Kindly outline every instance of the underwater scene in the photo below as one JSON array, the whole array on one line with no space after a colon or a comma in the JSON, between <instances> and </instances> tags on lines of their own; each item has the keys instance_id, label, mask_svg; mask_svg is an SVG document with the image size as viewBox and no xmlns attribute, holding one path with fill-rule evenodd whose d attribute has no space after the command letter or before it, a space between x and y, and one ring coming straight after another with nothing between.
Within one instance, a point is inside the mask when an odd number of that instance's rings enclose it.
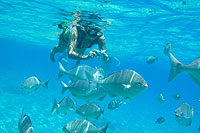
<instances>
[{"instance_id":1,"label":"underwater scene","mask_svg":"<svg viewBox=\"0 0 200 133\"><path fill-rule=\"evenodd\" d=\"M60 133L64 132L69 133L187 133L200 133L200 60L199 56L200 46L200 0L194 0L83 0L0 0L0 100L0 133Z\"/></svg>"}]
</instances>

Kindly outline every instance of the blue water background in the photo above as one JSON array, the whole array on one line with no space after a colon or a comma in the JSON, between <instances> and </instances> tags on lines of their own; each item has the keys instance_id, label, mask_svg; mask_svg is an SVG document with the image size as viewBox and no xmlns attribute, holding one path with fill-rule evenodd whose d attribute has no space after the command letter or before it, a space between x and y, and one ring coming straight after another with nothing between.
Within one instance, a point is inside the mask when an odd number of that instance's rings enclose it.
<instances>
[{"instance_id":1,"label":"blue water background","mask_svg":"<svg viewBox=\"0 0 200 133\"><path fill-rule=\"evenodd\" d=\"M172 42L173 52L179 61L185 64L189 63L194 59L199 56L200 44L199 46L200 38L199 36L200 28L199 8L200 2L196 1L187 1L185 6L181 0L173 1L149 1L145 0L135 1L128 0L124 1L112 1L109 3L93 0L87 1L48 1L44 2L40 1L11 1L0 1L0 10L1 14L0 21L0 112L0 132L5 133L12 133L17 132L17 125L21 110L24 106L25 111L31 118L36 133L55 133L62 132L62 127L71 120L81 118L81 117L72 112L66 116L50 114L54 97L58 101L62 99L60 81L57 80L58 68L58 63L52 63L49 58L50 49L58 42L58 34L60 30L51 24L57 19L56 14L61 8L73 12L77 5L81 9L99 12L113 24L104 31L109 55L117 57L121 62L120 68L113 66L111 71L115 71L125 69L132 69L142 75L149 85L148 89L117 110L112 111L105 109L105 114L98 120L92 120L99 128L108 122L110 123L107 132L114 133L197 133L200 122L200 106L198 101L200 97L200 88L196 86L187 73L183 73L178 76L170 83L168 83L168 78L170 70L170 65L168 57L163 54L163 48L167 42ZM184 127L180 126L176 123L174 110L184 102L187 102L194 107L194 119L191 127ZM21 90L21 85L25 79L35 74L41 81L50 79L48 91L41 87L33 93L27 94ZM149 65L145 63L147 58L152 55L158 56L158 60L155 64ZM166 100L162 105L157 101L157 97L161 92ZM111 98L107 96L103 102L95 101L103 107L107 105ZM156 124L155 120L161 116L167 120L162 124ZM179 93L182 97L181 101L177 101L172 98L174 93ZM97 60L91 60L89 61L83 61L82 64L97 65ZM79 106L85 103L74 98L78 103ZM72 66L75 61L69 60ZM71 95L68 91L64 96ZM67 76L62 79L67 82Z\"/></svg>"}]
</instances>

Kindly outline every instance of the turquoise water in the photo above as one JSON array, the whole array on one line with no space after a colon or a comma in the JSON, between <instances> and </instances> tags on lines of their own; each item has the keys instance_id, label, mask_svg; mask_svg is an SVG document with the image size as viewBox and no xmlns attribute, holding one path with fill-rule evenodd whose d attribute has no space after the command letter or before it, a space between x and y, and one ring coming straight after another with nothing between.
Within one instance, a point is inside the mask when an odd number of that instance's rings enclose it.
<instances>
[{"instance_id":1,"label":"turquoise water","mask_svg":"<svg viewBox=\"0 0 200 133\"><path fill-rule=\"evenodd\" d=\"M58 36L61 31L55 25L55 23L66 20L64 13L82 10L97 14L102 17L105 21L109 21L111 25L107 26L104 32L106 39L108 55L116 57L122 62L119 67L112 66L110 72L125 69L132 69L142 75L147 82L149 86L147 90L136 97L130 102L116 110L105 110L105 115L98 120L91 121L100 127L109 122L108 133L197 133L200 122L200 104L198 101L200 97L200 91L198 86L196 86L186 72L179 75L170 83L168 83L168 78L170 70L170 65L168 57L163 54L163 49L166 43L172 42L173 53L180 62L187 64L199 56L200 44L199 46L200 39L199 35L200 31L200 15L199 11L200 7L200 2L196 0L141 0L137 1L131 0L116 1L90 0L86 1L82 0L71 0L66 1L62 0L46 0L45 2L40 0L30 0L26 2L18 0L0 0L0 10L1 14L0 21L0 118L0 132L5 133L13 133L18 132L17 126L20 113L23 107L31 119L36 133L56 133L61 132L64 125L74 119L82 118L71 111L67 116L49 114L55 97L59 102L62 98L60 82L57 80L58 68L58 63L52 63L49 58L49 54L52 47L58 43ZM194 116L192 126L188 127L179 126L176 122L174 114L175 109L184 102L187 102L194 107ZM20 88L24 80L32 75L36 75L40 80L44 81L50 79L48 91L41 87L36 91L30 94L23 92ZM152 55L158 56L158 61L150 66L145 63L147 58ZM167 100L161 105L156 98L161 92ZM98 65L98 61L94 59L89 61L83 61L82 64L88 64L92 66ZM107 96L102 102L95 101L103 107L107 105L111 98ZM182 97L181 101L177 101L172 98L174 93L179 93ZM156 124L155 120L161 116L167 120L161 124ZM84 103L73 97L81 106ZM70 64L74 66L74 61L69 59ZM64 96L71 95L68 91ZM67 76L62 79L67 82Z\"/></svg>"}]
</instances>

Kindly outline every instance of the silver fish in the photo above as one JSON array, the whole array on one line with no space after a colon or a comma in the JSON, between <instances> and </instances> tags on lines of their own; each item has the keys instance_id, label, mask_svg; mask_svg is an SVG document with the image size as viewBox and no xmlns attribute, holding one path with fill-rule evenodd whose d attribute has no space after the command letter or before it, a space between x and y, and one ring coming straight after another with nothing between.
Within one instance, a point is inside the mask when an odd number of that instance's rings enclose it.
<instances>
[{"instance_id":1,"label":"silver fish","mask_svg":"<svg viewBox=\"0 0 200 133\"><path fill-rule=\"evenodd\" d=\"M106 133L106 131L108 127L109 123L108 123L104 126L100 128L99 128L89 121L80 119L76 119L78 120L73 120L67 124L63 127L63 131L66 133Z\"/></svg>"},{"instance_id":2,"label":"silver fish","mask_svg":"<svg viewBox=\"0 0 200 133\"><path fill-rule=\"evenodd\" d=\"M106 92L102 86L98 86L97 84L93 82L89 82L85 80L78 80L73 82L68 86L63 82L61 82L62 88L62 94L63 94L68 90L70 90L71 94L77 98L78 98L85 101L98 100L102 100L106 97L107 93Z\"/></svg>"},{"instance_id":3,"label":"silver fish","mask_svg":"<svg viewBox=\"0 0 200 133\"><path fill-rule=\"evenodd\" d=\"M34 131L34 127L33 129L32 123L29 116L25 114L24 116L23 114L24 110L23 108L18 122L18 127L19 133L33 133Z\"/></svg>"},{"instance_id":4,"label":"silver fish","mask_svg":"<svg viewBox=\"0 0 200 133\"><path fill-rule=\"evenodd\" d=\"M58 115L60 113L61 113L65 115L67 115L67 113L74 110L77 106L76 102L71 98L69 97L64 97L57 105L56 99L54 99L54 102L53 107L51 112L52 116L56 111Z\"/></svg>"},{"instance_id":5,"label":"silver fish","mask_svg":"<svg viewBox=\"0 0 200 133\"><path fill-rule=\"evenodd\" d=\"M179 125L184 126L191 126L192 124L193 116L193 111L194 113L193 108L194 107L190 108L190 105L188 103L184 103L180 105L175 111L176 120Z\"/></svg>"},{"instance_id":6,"label":"silver fish","mask_svg":"<svg viewBox=\"0 0 200 133\"><path fill-rule=\"evenodd\" d=\"M95 82L97 82L97 84L101 85L104 87L111 97L122 97L131 99L132 98L143 92L148 87L146 81L136 72L132 70L120 70L122 71L114 72L112 73L104 78L105 79L99 80L92 80ZM90 76L87 71L86 74L87 75L89 80L92 81L91 77Z\"/></svg>"},{"instance_id":7,"label":"silver fish","mask_svg":"<svg viewBox=\"0 0 200 133\"><path fill-rule=\"evenodd\" d=\"M45 81L46 82L41 82L36 76L32 76L28 78L23 82L21 89L24 91L28 92L35 91L41 86L42 86L46 89L48 89L48 84L49 80Z\"/></svg>"},{"instance_id":8,"label":"silver fish","mask_svg":"<svg viewBox=\"0 0 200 133\"><path fill-rule=\"evenodd\" d=\"M157 98L158 101L161 105L165 100L165 99L163 95L164 94L159 94Z\"/></svg>"},{"instance_id":9,"label":"silver fish","mask_svg":"<svg viewBox=\"0 0 200 133\"><path fill-rule=\"evenodd\" d=\"M59 71L58 78L59 80L62 76L67 75L68 75L70 79L72 82L78 80L88 80L86 74L85 76L85 71L86 71L94 78L98 78L98 77L102 78L103 76L102 74L101 76L99 72L97 76L97 72L96 74L97 70L97 69L94 68L87 65L82 65L76 66L67 71L66 69L65 71L65 69L59 61Z\"/></svg>"},{"instance_id":10,"label":"silver fish","mask_svg":"<svg viewBox=\"0 0 200 133\"><path fill-rule=\"evenodd\" d=\"M102 113L103 115L103 111L104 112L98 104L94 103L87 103L79 107L76 111L76 113L85 118L86 119L98 119L101 115Z\"/></svg>"},{"instance_id":11,"label":"silver fish","mask_svg":"<svg viewBox=\"0 0 200 133\"><path fill-rule=\"evenodd\" d=\"M185 65L181 63L175 58L171 52L168 53L171 65L171 70L170 75L168 81L169 82L170 82L178 75L183 72L187 72L195 83L196 83L197 86L200 86L200 57L195 59L196 60L193 60L190 64L186 65Z\"/></svg>"}]
</instances>

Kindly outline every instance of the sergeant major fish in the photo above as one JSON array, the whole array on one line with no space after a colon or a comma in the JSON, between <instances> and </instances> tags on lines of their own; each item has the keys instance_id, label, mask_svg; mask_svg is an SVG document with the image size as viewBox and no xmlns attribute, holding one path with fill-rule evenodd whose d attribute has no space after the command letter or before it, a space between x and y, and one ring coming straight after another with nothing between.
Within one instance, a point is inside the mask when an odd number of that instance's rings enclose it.
<instances>
[{"instance_id":1,"label":"sergeant major fish","mask_svg":"<svg viewBox=\"0 0 200 133\"><path fill-rule=\"evenodd\" d=\"M63 131L66 133L106 133L106 131L108 127L109 123L108 123L104 126L100 128L99 128L95 125L89 121L88 120L76 119L78 120L73 120L65 125L63 128Z\"/></svg>"},{"instance_id":2,"label":"sergeant major fish","mask_svg":"<svg viewBox=\"0 0 200 133\"><path fill-rule=\"evenodd\" d=\"M158 59L156 56L152 56L148 57L148 59L146 61L146 63L150 65L156 62Z\"/></svg>"},{"instance_id":3,"label":"sergeant major fish","mask_svg":"<svg viewBox=\"0 0 200 133\"><path fill-rule=\"evenodd\" d=\"M98 119L101 115L101 113L102 115L104 111L102 110L100 106L95 103L87 103L79 107L76 111L76 113L85 118L86 119Z\"/></svg>"},{"instance_id":4,"label":"sergeant major fish","mask_svg":"<svg viewBox=\"0 0 200 133\"><path fill-rule=\"evenodd\" d=\"M123 99L117 99L115 100L110 101L108 105L108 109L112 110L117 109L122 105L127 103L123 101L125 100Z\"/></svg>"},{"instance_id":5,"label":"sergeant major fish","mask_svg":"<svg viewBox=\"0 0 200 133\"><path fill-rule=\"evenodd\" d=\"M170 75L168 81L169 82L170 82L178 75L183 72L187 72L195 83L196 83L197 86L200 86L200 57L197 58L190 63L191 64L185 65L181 63L175 58L171 52L168 53L171 65L171 70Z\"/></svg>"},{"instance_id":6,"label":"sergeant major fish","mask_svg":"<svg viewBox=\"0 0 200 133\"><path fill-rule=\"evenodd\" d=\"M32 76L28 78L23 82L21 89L24 91L28 92L28 93L32 91L36 91L40 86L42 86L47 89L48 89L48 84L49 80L45 81L46 82L41 82L36 76Z\"/></svg>"},{"instance_id":7,"label":"sergeant major fish","mask_svg":"<svg viewBox=\"0 0 200 133\"><path fill-rule=\"evenodd\" d=\"M52 116L56 111L58 115L60 113L61 113L65 115L68 115L66 114L70 111L73 111L77 106L76 102L71 98L69 97L64 97L57 105L56 99L54 99L54 102L53 107L51 112Z\"/></svg>"},{"instance_id":8,"label":"sergeant major fish","mask_svg":"<svg viewBox=\"0 0 200 133\"><path fill-rule=\"evenodd\" d=\"M19 133L33 133L34 131L34 127L33 129L32 123L29 116L25 114L26 115L23 115L24 109L22 109L21 115L20 115L18 123L18 127Z\"/></svg>"}]
</instances>

